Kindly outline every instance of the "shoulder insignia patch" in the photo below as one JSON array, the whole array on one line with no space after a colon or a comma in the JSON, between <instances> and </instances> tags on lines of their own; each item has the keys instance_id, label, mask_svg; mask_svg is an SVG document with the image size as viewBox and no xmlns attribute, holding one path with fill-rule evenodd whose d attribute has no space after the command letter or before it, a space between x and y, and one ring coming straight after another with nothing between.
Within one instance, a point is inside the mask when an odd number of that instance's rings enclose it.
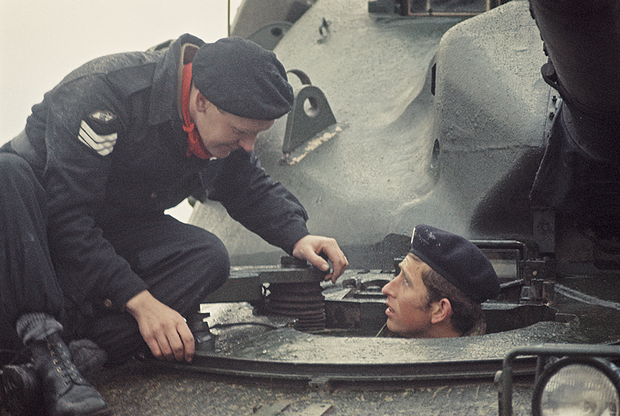
<instances>
[{"instance_id":1,"label":"shoulder insignia patch","mask_svg":"<svg viewBox=\"0 0 620 416\"><path fill-rule=\"evenodd\" d=\"M110 123L116 120L116 115L111 112L107 110L97 110L90 114L89 117L91 120L106 124Z\"/></svg>"},{"instance_id":2,"label":"shoulder insignia patch","mask_svg":"<svg viewBox=\"0 0 620 416\"><path fill-rule=\"evenodd\" d=\"M82 120L79 131L78 137L81 142L95 151L102 156L106 156L112 152L117 140L118 136L117 132L106 134L99 134L84 120Z\"/></svg>"}]
</instances>

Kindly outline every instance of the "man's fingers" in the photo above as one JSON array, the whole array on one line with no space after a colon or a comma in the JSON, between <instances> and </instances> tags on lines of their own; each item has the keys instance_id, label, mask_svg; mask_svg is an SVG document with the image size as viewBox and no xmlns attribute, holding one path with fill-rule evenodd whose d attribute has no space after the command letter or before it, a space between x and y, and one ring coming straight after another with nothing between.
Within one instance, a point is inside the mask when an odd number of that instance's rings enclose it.
<instances>
[{"instance_id":1,"label":"man's fingers","mask_svg":"<svg viewBox=\"0 0 620 416\"><path fill-rule=\"evenodd\" d=\"M161 359L169 360L169 361L174 359L174 353L169 340L165 332L159 332L154 339L154 344L152 347L151 343L147 343L151 349L151 351L156 358Z\"/></svg>"},{"instance_id":2,"label":"man's fingers","mask_svg":"<svg viewBox=\"0 0 620 416\"><path fill-rule=\"evenodd\" d=\"M146 290L131 298L125 305L126 309L137 321L141 335L155 357L159 359L192 361L194 353L194 338L184 318L177 312L159 301Z\"/></svg>"},{"instance_id":3,"label":"man's fingers","mask_svg":"<svg viewBox=\"0 0 620 416\"><path fill-rule=\"evenodd\" d=\"M183 322L182 322L165 334L165 337L163 337L159 346L163 354L167 360L186 361L191 361L194 354L194 338L188 326Z\"/></svg>"},{"instance_id":4,"label":"man's fingers","mask_svg":"<svg viewBox=\"0 0 620 416\"><path fill-rule=\"evenodd\" d=\"M308 250L304 255L305 255L305 259L310 262L313 266L327 273L330 269L329 263L322 257L318 255L313 251L312 250Z\"/></svg>"},{"instance_id":5,"label":"man's fingers","mask_svg":"<svg viewBox=\"0 0 620 416\"><path fill-rule=\"evenodd\" d=\"M333 271L326 278L330 279L335 283L337 279L341 276L349 265L348 261L346 257L342 252L334 241L332 245L328 245L323 248L323 252L325 253L332 263L333 267Z\"/></svg>"},{"instance_id":6,"label":"man's fingers","mask_svg":"<svg viewBox=\"0 0 620 416\"><path fill-rule=\"evenodd\" d=\"M171 361L186 361L190 362L193 358L195 348L193 336L187 325L183 323L184 325L159 332L144 338L154 357L158 359L165 359Z\"/></svg>"},{"instance_id":7,"label":"man's fingers","mask_svg":"<svg viewBox=\"0 0 620 416\"><path fill-rule=\"evenodd\" d=\"M163 355L158 342L154 337L145 340L151 352L156 359L162 359Z\"/></svg>"},{"instance_id":8,"label":"man's fingers","mask_svg":"<svg viewBox=\"0 0 620 416\"><path fill-rule=\"evenodd\" d=\"M179 328L178 333L182 342L184 347L182 360L183 359L188 362L191 362L193 358L195 350L195 341L192 333L188 326L184 325Z\"/></svg>"},{"instance_id":9,"label":"man's fingers","mask_svg":"<svg viewBox=\"0 0 620 416\"><path fill-rule=\"evenodd\" d=\"M344 254L339 247L335 239L326 237L307 235L298 241L294 246L293 255L299 258L302 258L308 261L315 267L325 272L329 273L325 280L331 279L334 284L338 278L342 275L349 264ZM333 267L333 271L329 274L330 268L329 263L318 254L323 253L332 263Z\"/></svg>"},{"instance_id":10,"label":"man's fingers","mask_svg":"<svg viewBox=\"0 0 620 416\"><path fill-rule=\"evenodd\" d=\"M332 272L333 278L331 279L335 282L336 279L341 276L348 267L349 263L346 257L342 256L343 257L338 260L339 261L333 262L333 274Z\"/></svg>"},{"instance_id":11,"label":"man's fingers","mask_svg":"<svg viewBox=\"0 0 620 416\"><path fill-rule=\"evenodd\" d=\"M176 331L169 336L167 340L170 350L170 354L165 356L169 360L183 361L185 358L184 344Z\"/></svg>"}]
</instances>

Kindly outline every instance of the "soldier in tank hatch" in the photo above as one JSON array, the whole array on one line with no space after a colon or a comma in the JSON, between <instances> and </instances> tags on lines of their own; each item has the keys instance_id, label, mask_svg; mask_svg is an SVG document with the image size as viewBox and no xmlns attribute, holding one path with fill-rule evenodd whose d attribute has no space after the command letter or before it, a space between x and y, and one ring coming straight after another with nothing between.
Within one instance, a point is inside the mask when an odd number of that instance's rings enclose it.
<instances>
[{"instance_id":1,"label":"soldier in tank hatch","mask_svg":"<svg viewBox=\"0 0 620 416\"><path fill-rule=\"evenodd\" d=\"M398 276L382 288L387 298L387 328L392 335L413 338L437 338L467 336L484 334L486 327L483 313L480 304L486 300L496 298L500 291L499 280L489 260L474 244L462 237L427 225L419 225L414 228L409 253L399 265L400 270Z\"/></svg>"}]
</instances>

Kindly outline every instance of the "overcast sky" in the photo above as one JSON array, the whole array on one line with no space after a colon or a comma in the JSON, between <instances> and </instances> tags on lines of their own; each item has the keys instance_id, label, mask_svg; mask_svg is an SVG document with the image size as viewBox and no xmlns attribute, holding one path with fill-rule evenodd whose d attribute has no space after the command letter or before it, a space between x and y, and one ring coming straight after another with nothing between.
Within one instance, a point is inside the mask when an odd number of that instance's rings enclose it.
<instances>
[{"instance_id":1,"label":"overcast sky","mask_svg":"<svg viewBox=\"0 0 620 416\"><path fill-rule=\"evenodd\" d=\"M11 139L23 129L31 107L42 100L43 94L52 88L68 73L83 63L96 57L113 53L146 49L168 39L176 38L184 33L192 33L208 43L227 36L228 0L108 0L104 1L86 0L0 0L0 145ZM171 212L175 217L187 221L191 212L189 204L183 203ZM242 0L231 0L231 23Z\"/></svg>"},{"instance_id":2,"label":"overcast sky","mask_svg":"<svg viewBox=\"0 0 620 416\"><path fill-rule=\"evenodd\" d=\"M41 101L43 94L53 87L70 71L90 59L112 53L146 49L168 39L175 38L184 33L191 33L208 42L227 36L227 0L108 0L104 1L86 0L0 0L0 144L9 140L22 130L32 105ZM231 0L231 22L241 0Z\"/></svg>"}]
</instances>

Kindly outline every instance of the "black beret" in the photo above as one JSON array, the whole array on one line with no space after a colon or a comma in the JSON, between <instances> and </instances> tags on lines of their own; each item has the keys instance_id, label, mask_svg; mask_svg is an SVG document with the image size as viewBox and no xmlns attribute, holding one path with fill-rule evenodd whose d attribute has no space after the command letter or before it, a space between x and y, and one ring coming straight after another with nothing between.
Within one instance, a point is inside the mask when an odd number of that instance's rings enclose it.
<instances>
[{"instance_id":1,"label":"black beret","mask_svg":"<svg viewBox=\"0 0 620 416\"><path fill-rule=\"evenodd\" d=\"M194 84L204 97L222 110L241 117L260 120L271 120L279 118L291 110L294 98L293 89L288 82L285 69L273 52L264 49L254 42L237 37L222 38L214 43L202 45L192 62L192 76Z\"/></svg>"},{"instance_id":2,"label":"black beret","mask_svg":"<svg viewBox=\"0 0 620 416\"><path fill-rule=\"evenodd\" d=\"M447 280L475 301L481 303L488 299L494 299L499 295L500 287L498 278L489 260L477 246L463 237L423 224L415 227L412 235L410 252L414 254Z\"/></svg>"}]
</instances>

